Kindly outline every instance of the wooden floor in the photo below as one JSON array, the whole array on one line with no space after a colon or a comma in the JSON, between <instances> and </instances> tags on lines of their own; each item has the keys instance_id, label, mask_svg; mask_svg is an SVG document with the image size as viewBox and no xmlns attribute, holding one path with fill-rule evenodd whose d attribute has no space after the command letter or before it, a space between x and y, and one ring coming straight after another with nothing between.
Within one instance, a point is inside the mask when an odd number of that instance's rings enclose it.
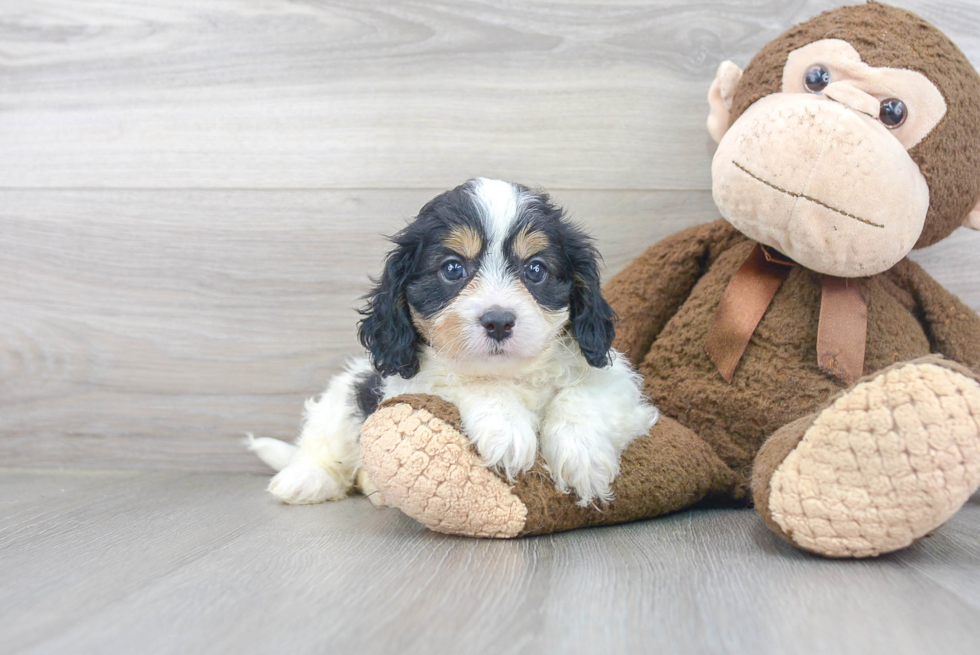
<instances>
[{"instance_id":1,"label":"wooden floor","mask_svg":"<svg viewBox=\"0 0 980 655\"><path fill-rule=\"evenodd\" d=\"M939 531L908 550L872 561L831 561L808 556L780 542L749 509L689 512L646 522L515 541L489 541L453 538L430 533L394 509L375 509L362 497L320 506L282 507L261 492L266 479L256 475L182 472L69 471L10 469L0 471L0 653L287 653L291 655L333 653L652 653L975 654L980 640L980 495Z\"/></svg>"}]
</instances>

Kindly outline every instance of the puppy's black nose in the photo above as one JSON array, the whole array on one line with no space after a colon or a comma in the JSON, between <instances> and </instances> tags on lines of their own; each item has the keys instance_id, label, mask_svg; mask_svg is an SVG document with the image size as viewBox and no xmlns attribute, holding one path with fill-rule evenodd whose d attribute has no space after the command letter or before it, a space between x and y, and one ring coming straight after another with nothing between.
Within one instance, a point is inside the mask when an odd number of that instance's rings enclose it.
<instances>
[{"instance_id":1,"label":"puppy's black nose","mask_svg":"<svg viewBox=\"0 0 980 655\"><path fill-rule=\"evenodd\" d=\"M512 330L516 320L514 313L495 306L491 308L481 316L480 321L488 336L496 341L500 342L511 336Z\"/></svg>"}]
</instances>

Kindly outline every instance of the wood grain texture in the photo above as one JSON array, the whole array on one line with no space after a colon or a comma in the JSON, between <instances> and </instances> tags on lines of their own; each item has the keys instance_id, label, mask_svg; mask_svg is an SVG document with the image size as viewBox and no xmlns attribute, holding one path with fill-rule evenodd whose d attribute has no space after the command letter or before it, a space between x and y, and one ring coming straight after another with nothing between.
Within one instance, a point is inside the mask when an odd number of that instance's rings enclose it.
<instances>
[{"instance_id":1,"label":"wood grain texture","mask_svg":"<svg viewBox=\"0 0 980 655\"><path fill-rule=\"evenodd\" d=\"M837 0L721 2L615 0L601 3L558 1L324 2L272 0L255 5L228 0L197 2L22 0L0 5L0 184L7 187L446 188L475 175L515 179L552 188L708 189L713 146L705 131L707 89L719 62L730 58L743 67L761 46L793 24L840 4ZM896 0L943 28L975 62L980 62L980 9L972 3Z\"/></svg>"},{"instance_id":2,"label":"wood grain texture","mask_svg":"<svg viewBox=\"0 0 980 655\"><path fill-rule=\"evenodd\" d=\"M0 459L11 465L264 470L240 445L244 431L290 439L299 427L302 400L320 391L348 356L359 352L354 331L358 299L380 266L385 240L432 195L478 173L549 187L596 236L611 274L660 237L718 216L709 193L712 144L705 133L706 90L719 60L730 58L743 66L761 45L792 24L837 4L835 0L686 3L679 0L552 1L334 2L192 2L24 0L0 5ZM962 233L915 257L974 309L980 309L980 281L975 270L980 234ZM975 62L980 61L980 9L961 0L939 3L899 1L943 28Z\"/></svg>"},{"instance_id":3,"label":"wood grain texture","mask_svg":"<svg viewBox=\"0 0 980 655\"><path fill-rule=\"evenodd\" d=\"M0 460L10 464L161 467L264 471L240 443L245 431L290 438L298 430L303 399L320 392L349 356L362 352L355 339L358 299L369 287L369 274L378 274L386 243L380 234L396 232L437 190L405 191L0 191L0 279L6 280L0 289L0 403ZM570 192L558 197L599 238L609 266L615 272L650 243L692 223L716 218L709 192Z\"/></svg>"},{"instance_id":4,"label":"wood grain texture","mask_svg":"<svg viewBox=\"0 0 980 655\"><path fill-rule=\"evenodd\" d=\"M638 523L507 542L460 539L430 533L394 509L375 510L363 497L321 506L283 507L263 494L263 477L225 474L40 471L0 469L0 639L5 653L290 653L296 655L330 652L432 654L605 653L633 652L785 654L974 653L980 634L980 496L932 536L900 554L860 563L819 559L793 549L770 533L751 510L703 510Z\"/></svg>"},{"instance_id":5,"label":"wood grain texture","mask_svg":"<svg viewBox=\"0 0 980 655\"><path fill-rule=\"evenodd\" d=\"M170 468L261 471L265 470L240 444L245 431L290 439L298 430L303 399L320 392L348 358L361 352L355 336L357 299L368 289L368 274L377 274L387 244L381 234L395 232L435 191L7 191L0 191L0 278L6 281L0 291L0 391L0 460L10 465ZM708 192L563 191L555 197L597 237L611 274L656 240L690 225L716 219L717 212ZM980 310L980 284L970 263L980 246L980 234L961 230L953 238L917 256L941 282Z\"/></svg>"}]
</instances>

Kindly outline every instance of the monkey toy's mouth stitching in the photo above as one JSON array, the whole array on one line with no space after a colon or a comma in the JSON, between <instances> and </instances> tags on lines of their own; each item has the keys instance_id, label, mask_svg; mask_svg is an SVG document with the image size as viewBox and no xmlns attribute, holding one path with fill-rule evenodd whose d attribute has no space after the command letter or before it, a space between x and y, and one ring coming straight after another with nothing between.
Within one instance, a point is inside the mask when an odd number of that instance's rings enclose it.
<instances>
[{"instance_id":1,"label":"monkey toy's mouth stitching","mask_svg":"<svg viewBox=\"0 0 980 655\"><path fill-rule=\"evenodd\" d=\"M819 200L804 194L789 191L759 177L734 160L731 161L733 165L754 179L782 193L794 198L798 198L807 200L825 208L847 217L876 228L885 228L883 224L876 223L849 213L831 206Z\"/></svg>"}]
</instances>

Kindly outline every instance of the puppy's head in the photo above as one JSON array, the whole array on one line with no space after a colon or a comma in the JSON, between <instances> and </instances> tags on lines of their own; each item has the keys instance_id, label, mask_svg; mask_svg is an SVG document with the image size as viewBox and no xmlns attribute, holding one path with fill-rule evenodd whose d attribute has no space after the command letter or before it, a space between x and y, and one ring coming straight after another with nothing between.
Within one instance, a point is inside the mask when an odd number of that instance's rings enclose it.
<instances>
[{"instance_id":1,"label":"puppy's head","mask_svg":"<svg viewBox=\"0 0 980 655\"><path fill-rule=\"evenodd\" d=\"M550 202L548 196L511 183L479 178L438 196L423 207L417 218L392 239L396 247L386 257L383 273L369 296L358 331L361 342L371 353L376 368L384 375L398 374L408 379L419 371L418 347L427 342L437 357L472 370L504 370L543 353L566 328L573 335L590 366L607 365L614 333L613 312L601 295L597 254L590 238L565 218L561 209Z\"/></svg>"}]
</instances>

